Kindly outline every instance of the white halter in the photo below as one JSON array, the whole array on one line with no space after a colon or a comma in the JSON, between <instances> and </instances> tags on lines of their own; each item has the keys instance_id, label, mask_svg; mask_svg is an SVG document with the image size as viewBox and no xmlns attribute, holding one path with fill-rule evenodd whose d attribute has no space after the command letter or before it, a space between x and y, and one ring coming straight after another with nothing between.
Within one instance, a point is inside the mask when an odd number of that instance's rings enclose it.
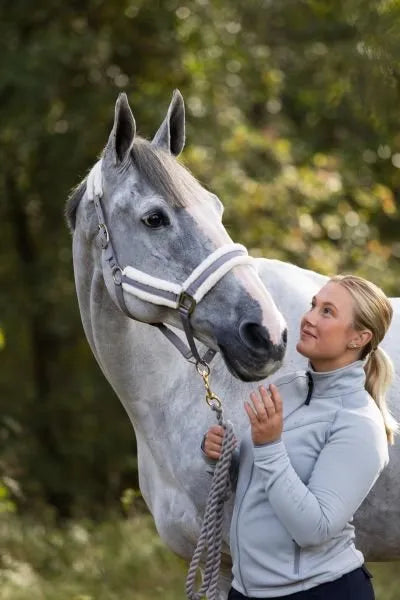
<instances>
[{"instance_id":1,"label":"white halter","mask_svg":"<svg viewBox=\"0 0 400 600\"><path fill-rule=\"evenodd\" d=\"M86 190L88 199L94 202L99 222L99 229L105 262L109 265L116 288L117 298L121 308L129 317L134 318L127 309L123 297L122 290L139 298L154 304L165 306L179 310L183 319L184 328L193 353L201 360L194 345L194 341L189 338L189 317L195 306L222 277L235 266L241 264L251 264L253 260L248 254L244 245L232 243L224 245L213 252L200 263L183 283L176 283L152 276L130 265L121 268L118 264L115 253L105 219L100 200L103 195L102 176L102 163L101 158L94 166L87 177ZM162 324L156 323L162 331L177 346L171 335L175 335ZM185 358L189 356L185 349Z\"/></svg>"}]
</instances>

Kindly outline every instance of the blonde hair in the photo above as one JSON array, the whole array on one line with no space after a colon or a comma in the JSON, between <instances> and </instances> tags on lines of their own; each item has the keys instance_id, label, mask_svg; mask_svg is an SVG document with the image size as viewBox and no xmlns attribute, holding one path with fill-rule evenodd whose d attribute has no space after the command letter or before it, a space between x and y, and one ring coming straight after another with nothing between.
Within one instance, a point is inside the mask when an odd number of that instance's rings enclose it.
<instances>
[{"instance_id":1,"label":"blonde hair","mask_svg":"<svg viewBox=\"0 0 400 600\"><path fill-rule=\"evenodd\" d=\"M366 279L353 275L337 275L330 278L331 282L338 282L348 290L354 300L353 313L353 329L358 330L368 329L372 332L372 338L362 349L359 359L362 360L368 357L364 367L366 378L365 388L374 400L382 414L388 441L392 446L394 443L394 435L399 432L399 424L390 411L386 402L386 392L392 381L394 374L393 362L385 351L378 346L384 337L390 325L393 314L393 309L389 300L381 288Z\"/></svg>"}]
</instances>

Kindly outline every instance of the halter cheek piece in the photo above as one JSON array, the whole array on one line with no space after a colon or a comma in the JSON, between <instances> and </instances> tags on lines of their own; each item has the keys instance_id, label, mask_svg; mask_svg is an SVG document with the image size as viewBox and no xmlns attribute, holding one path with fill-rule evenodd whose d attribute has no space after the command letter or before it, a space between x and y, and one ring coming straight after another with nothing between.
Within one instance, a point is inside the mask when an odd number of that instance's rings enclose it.
<instances>
[{"instance_id":1,"label":"halter cheek piece","mask_svg":"<svg viewBox=\"0 0 400 600\"><path fill-rule=\"evenodd\" d=\"M100 160L94 165L87 178L87 196L94 204L99 224L99 233L102 250L102 257L103 269L109 269L115 285L115 292L119 307L129 318L136 319L127 309L124 298L124 292L131 294L140 299L155 304L178 309L189 346L189 349L175 333L162 323L150 323L158 328L175 346L188 361L194 357L197 363L209 363L217 352L209 347L202 359L199 355L194 340L190 321L190 317L196 305L221 278L236 265L245 264L252 264L253 258L249 256L245 247L239 244L232 243L222 246L213 252L199 264L182 284L173 283L166 280L154 277L129 265L122 268L118 263L106 222L101 203L101 199L103 195L102 182L102 161Z\"/></svg>"}]
</instances>

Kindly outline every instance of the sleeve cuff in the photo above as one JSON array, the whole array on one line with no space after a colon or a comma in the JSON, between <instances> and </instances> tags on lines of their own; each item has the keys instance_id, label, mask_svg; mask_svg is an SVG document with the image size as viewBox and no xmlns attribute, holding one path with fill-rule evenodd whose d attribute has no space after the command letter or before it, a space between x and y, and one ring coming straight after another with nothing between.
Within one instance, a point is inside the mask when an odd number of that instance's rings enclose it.
<instances>
[{"instance_id":1,"label":"sleeve cuff","mask_svg":"<svg viewBox=\"0 0 400 600\"><path fill-rule=\"evenodd\" d=\"M261 446L254 446L253 448L254 462L270 459L274 460L279 458L286 454L286 448L283 439L282 439L272 442L274 443L265 444Z\"/></svg>"},{"instance_id":2,"label":"sleeve cuff","mask_svg":"<svg viewBox=\"0 0 400 600\"><path fill-rule=\"evenodd\" d=\"M278 439L273 441L262 443L264 444L253 444L255 448L262 447L269 445L275 444L281 441L282 439L282 437L281 437Z\"/></svg>"}]
</instances>

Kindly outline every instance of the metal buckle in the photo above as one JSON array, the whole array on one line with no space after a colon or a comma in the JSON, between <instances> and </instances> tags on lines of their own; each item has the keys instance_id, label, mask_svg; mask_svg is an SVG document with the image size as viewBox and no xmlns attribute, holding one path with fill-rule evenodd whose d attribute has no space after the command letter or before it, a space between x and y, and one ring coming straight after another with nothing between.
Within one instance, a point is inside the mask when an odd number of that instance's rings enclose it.
<instances>
[{"instance_id":1,"label":"metal buckle","mask_svg":"<svg viewBox=\"0 0 400 600\"><path fill-rule=\"evenodd\" d=\"M210 375L210 368L208 364L203 360L198 361L198 359L195 363L196 369L199 374L204 378Z\"/></svg>"},{"instance_id":2,"label":"metal buckle","mask_svg":"<svg viewBox=\"0 0 400 600\"><path fill-rule=\"evenodd\" d=\"M106 249L110 240L108 230L105 224L101 222L98 226L98 229L100 233L101 243L102 249Z\"/></svg>"},{"instance_id":3,"label":"metal buckle","mask_svg":"<svg viewBox=\"0 0 400 600\"><path fill-rule=\"evenodd\" d=\"M179 297L178 302L179 306L184 308L188 311L189 315L192 313L196 305L196 300L185 291L182 291Z\"/></svg>"},{"instance_id":4,"label":"metal buckle","mask_svg":"<svg viewBox=\"0 0 400 600\"><path fill-rule=\"evenodd\" d=\"M122 283L122 269L118 266L114 266L112 270L112 275L115 285L121 285Z\"/></svg>"}]
</instances>

